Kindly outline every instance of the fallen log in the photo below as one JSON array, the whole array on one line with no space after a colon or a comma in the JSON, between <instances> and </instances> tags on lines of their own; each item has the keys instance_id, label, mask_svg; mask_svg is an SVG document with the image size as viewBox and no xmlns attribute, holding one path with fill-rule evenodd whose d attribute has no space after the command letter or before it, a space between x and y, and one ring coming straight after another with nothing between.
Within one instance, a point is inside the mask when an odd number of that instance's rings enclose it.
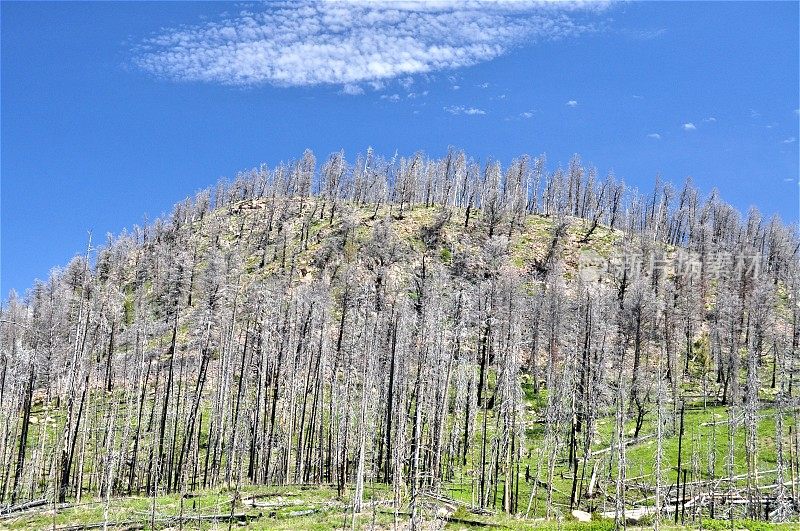
<instances>
[{"instance_id":1,"label":"fallen log","mask_svg":"<svg viewBox=\"0 0 800 531\"><path fill-rule=\"evenodd\" d=\"M159 518L152 521L161 524L171 525L196 522L230 522L247 523L262 516L261 514L239 513L233 514L193 515L176 516ZM131 526L144 526L149 525L150 519L146 518L141 519L107 522L105 521L86 524L72 524L63 526L59 526L52 528L58 531L81 531L108 527L117 528Z\"/></svg>"},{"instance_id":2,"label":"fallen log","mask_svg":"<svg viewBox=\"0 0 800 531\"><path fill-rule=\"evenodd\" d=\"M0 513L0 521L2 521L21 517L27 515L34 515L43 511L54 510L57 512L79 506L84 504L77 505L69 503L61 503L54 506L48 503L40 505L22 510L18 510L14 512Z\"/></svg>"},{"instance_id":3,"label":"fallen log","mask_svg":"<svg viewBox=\"0 0 800 531\"><path fill-rule=\"evenodd\" d=\"M450 523L454 523L474 527L481 527L503 529L511 529L507 526L491 522L485 522L477 520L472 520L464 518L449 516L441 518ZM407 511L398 511L397 515L402 515L408 517L412 515Z\"/></svg>"},{"instance_id":4,"label":"fallen log","mask_svg":"<svg viewBox=\"0 0 800 531\"><path fill-rule=\"evenodd\" d=\"M495 513L487 509L482 509L474 507L469 504L455 500L451 498L430 492L424 492L420 495L433 499L442 503L458 507L462 507L475 514L490 515L494 515Z\"/></svg>"},{"instance_id":5,"label":"fallen log","mask_svg":"<svg viewBox=\"0 0 800 531\"><path fill-rule=\"evenodd\" d=\"M39 499L26 502L19 504L8 506L3 507L0 511L0 515L5 515L30 509L46 505L48 503L47 499Z\"/></svg>"},{"instance_id":6,"label":"fallen log","mask_svg":"<svg viewBox=\"0 0 800 531\"><path fill-rule=\"evenodd\" d=\"M636 438L623 441L626 447L640 443L655 437L655 434L650 434ZM612 446L591 452L591 457L595 457L603 454L610 451L614 447Z\"/></svg>"},{"instance_id":7,"label":"fallen log","mask_svg":"<svg viewBox=\"0 0 800 531\"><path fill-rule=\"evenodd\" d=\"M282 508L300 506L306 504L301 500L282 500L267 502L262 502L252 498L247 498L241 501L245 505L257 508L263 508L278 509Z\"/></svg>"},{"instance_id":8,"label":"fallen log","mask_svg":"<svg viewBox=\"0 0 800 531\"><path fill-rule=\"evenodd\" d=\"M654 514L657 512L655 506L644 506L646 507L641 507L624 510L624 516L627 521L637 522L647 515ZM599 513L601 517L609 519L616 519L616 511L607 511ZM665 506L661 510L662 513L669 513L674 511L674 507Z\"/></svg>"}]
</instances>

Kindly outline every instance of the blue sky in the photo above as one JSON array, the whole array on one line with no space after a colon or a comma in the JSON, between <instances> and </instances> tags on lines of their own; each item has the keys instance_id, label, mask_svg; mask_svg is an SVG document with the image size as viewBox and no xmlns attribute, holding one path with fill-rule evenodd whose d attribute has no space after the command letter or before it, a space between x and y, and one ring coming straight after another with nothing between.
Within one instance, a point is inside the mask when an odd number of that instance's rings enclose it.
<instances>
[{"instance_id":1,"label":"blue sky","mask_svg":"<svg viewBox=\"0 0 800 531\"><path fill-rule=\"evenodd\" d=\"M798 216L798 3L633 3L596 5L474 4L456 13L445 0L430 8L410 0L387 10L379 5L328 4L112 3L2 3L1 100L2 186L0 292L23 291L84 248L88 229L96 241L169 211L173 203L239 170L298 157L307 146L321 158L342 148L350 158L370 146L382 154L424 152L439 157L451 144L484 161L491 157L505 162L522 153L545 154L551 169L577 153L602 174L611 171L634 187L649 191L657 174L679 186L688 175L705 192L716 186L724 198L744 212L750 205L794 223Z\"/></svg>"}]
</instances>

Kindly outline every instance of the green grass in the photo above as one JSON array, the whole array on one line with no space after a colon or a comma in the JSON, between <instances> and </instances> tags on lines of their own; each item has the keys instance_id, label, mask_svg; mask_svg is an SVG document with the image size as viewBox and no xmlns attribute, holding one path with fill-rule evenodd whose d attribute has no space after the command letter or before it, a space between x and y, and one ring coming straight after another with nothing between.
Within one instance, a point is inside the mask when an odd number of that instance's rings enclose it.
<instances>
[{"instance_id":1,"label":"green grass","mask_svg":"<svg viewBox=\"0 0 800 531\"><path fill-rule=\"evenodd\" d=\"M710 447L716 452L712 477L719 479L727 476L728 430L728 408L719 405L702 408L702 404L691 404L684 417L683 468L693 471L692 452L697 451L700 477L689 479L710 479L708 456ZM544 443L544 424L538 421L542 416L547 403L547 390L535 393L529 378L523 377L520 383L525 401L526 452L520 465L519 511L525 512L532 486L523 479L527 466L532 476L536 474L540 451ZM468 471L479 469L482 436L483 416L487 414L487 448L491 448L496 426L495 411L478 409L474 423L475 431L465 469L457 467L452 481L442 484L442 493L466 504L473 504L477 482L475 474ZM757 429L759 484L766 485L774 483L774 473L764 473L776 467L774 409L760 409ZM627 477L643 477L651 486L655 480L656 441L652 436L626 448ZM29 440L30 452L41 443L39 437L44 425L49 447L63 428L63 420L50 406L39 404L32 411L37 423L32 425ZM677 433L678 417L667 423L663 447L662 472L665 486L674 484L677 475L678 439ZM556 473L553 480L554 500L557 504L567 504L572 480L560 474L566 469L566 441L562 441L557 457ZM745 449L745 429L741 421L736 428L733 441L734 455L733 474L746 474ZM591 444L594 452L612 445L615 422L612 416L598 419L596 437ZM120 401L116 422L121 425L126 419L124 402L116 389L111 395L99 393L94 396L95 406L89 409L91 415L104 408L104 404L113 399ZM135 512L145 498L116 499L113 505L122 511L115 519L124 520L126 507ZM617 463L607 464L611 451L598 456L600 475L605 478L615 478ZM546 489L539 488L531 517L543 517L546 498ZM655 430L655 411L646 413L640 436L653 434ZM88 519L102 517L102 512L95 502L76 509L76 513L85 512ZM167 513L179 506L176 496L164 496L157 499L157 505L163 504ZM205 401L202 406L204 422L200 446L205 447L208 425L209 404ZM489 507L502 507L502 479L495 499L490 499ZM217 493L191 502L199 505L197 510L207 507L206 497L211 496L219 504L221 495ZM647 498L649 493L628 491L627 502ZM490 396L497 377L495 370L491 368L487 374ZM316 496L332 500L336 497L329 489L319 488ZM626 439L633 436L634 420L628 419L624 428ZM792 416L784 415L784 437L793 423ZM322 515L307 516L310 524ZM611 506L604 507L600 503L597 510L614 510ZM142 449L147 446L147 434L143 434ZM85 462L85 470L90 470L93 464ZM49 415L51 420L45 424L41 421ZM451 428L455 419L452 415L449 419ZM541 479L546 480L543 464ZM269 489L265 487L246 487L250 489ZM148 397L146 411L152 405ZM279 519L282 513L277 511L275 518ZM70 518L59 513L57 518ZM644 504L653 504L650 498Z\"/></svg>"},{"instance_id":2,"label":"green grass","mask_svg":"<svg viewBox=\"0 0 800 531\"><path fill-rule=\"evenodd\" d=\"M692 471L692 452L696 450L699 460L699 479L710 479L708 456L710 446L716 453L712 475L717 479L727 477L726 458L728 451L728 409L723 406L700 407L687 409L684 417L683 468ZM538 421L542 416L547 403L546 389L536 394L529 379L524 377L520 383L525 399L526 452L520 467L519 511L525 512L532 486L523 479L527 466L532 476L536 474L540 451L544 443L544 424ZM466 504L473 504L477 481L470 469L479 469L484 410L478 409L474 423L475 431L465 469L456 468L453 481L442 484L442 493ZM762 473L776 468L774 409L764 409L759 411L758 432L758 454L759 484L766 485L774 482L774 473ZM627 477L641 477L652 485L655 480L656 441L652 437L627 447ZM677 474L678 439L677 432L678 418L673 423L668 421L663 446L662 472L665 486L674 484ZM556 473L553 482L555 503L567 504L572 481L560 473L567 468L565 440L557 455ZM596 437L592 444L593 451L609 447L613 442L614 417L603 417L598 420ZM734 435L734 475L746 473L745 450L745 427L739 422ZM40 404L33 411L37 423L32 425L29 440L30 450L40 444L39 435L44 426L40 419L56 413L52 408ZM126 507L135 512L145 498L116 499L113 505L122 511L115 519L124 521ZM47 445L52 445L63 426L63 419L55 415L46 425ZM611 478L616 476L616 462L609 469L607 460L612 452L599 455L601 476ZM542 517L546 499L546 489L539 488L531 517ZM655 433L655 412L651 410L646 414L640 436ZM491 448L491 440L495 436L496 422L495 412L489 409L487 421L487 448ZM88 519L102 517L102 512L95 503L76 509L76 513L85 512ZM157 499L157 505L163 505L168 513L179 505L176 496L164 496ZM94 400L100 401L89 410L93 412L109 400L122 398L115 394L96 394ZM218 492L190 502L198 505L198 511L208 506L207 497L221 504ZM490 499L489 506L502 507L502 479L495 499ZM329 489L319 488L316 496L331 500L336 497ZM649 493L630 491L627 498L628 502L647 497ZM624 428L627 439L632 437L635 420L628 419ZM487 374L491 394L497 375L492 368ZM118 411L117 422L121 424L126 420L122 401ZM790 414L784 416L784 435L793 422ZM208 423L204 420L201 446L206 441ZM209 405L203 402L204 419L208 419ZM323 516L308 515L309 523ZM601 503L597 510L614 510L611 506L603 507ZM143 434L142 448L146 447L147 434ZM84 465L87 471L93 466L88 462ZM541 479L546 480L543 464ZM269 489L265 487L246 487L250 489ZM279 519L282 513L277 511L275 518ZM70 518L59 513L57 518ZM146 409L151 405L148 398Z\"/></svg>"},{"instance_id":3,"label":"green grass","mask_svg":"<svg viewBox=\"0 0 800 531\"><path fill-rule=\"evenodd\" d=\"M198 492L184 499L182 510L180 494L167 495L154 498L138 497L113 498L109 503L107 519L103 500L93 500L59 510L55 514L49 509L0 520L0 529L41 529L66 526L95 525L108 521L111 527L140 525L149 530L152 517L156 529L178 526L175 518L183 515L185 528L198 529L215 529L228 527L224 518L217 521L197 518L215 515L230 515L233 491L218 489ZM351 499L347 496L340 500L332 487L285 486L281 487L243 487L233 511L236 515L244 515L242 521L234 522L233 527L245 526L255 530L319 530L350 529L353 522ZM500 513L488 515L476 514L462 506L446 518L439 516L446 529L474 529L565 530L604 531L614 529L614 520L594 518L590 523L579 523L567 512L554 520L528 519ZM391 529L395 516L392 508L385 504L369 504L371 500L384 501L391 499L391 494L383 485L372 488L368 484L365 489L364 511L355 517L355 529ZM705 519L690 526L673 526L667 521L663 521L663 529L746 529L750 531L795 529L791 524L774 524L745 520L735 520L732 528L730 521ZM439 505L423 498L421 505L421 519L429 524L437 519L436 511ZM407 525L408 514L402 510L398 516L398 524ZM246 502L254 498L263 506L254 507ZM650 522L641 524L642 529L650 528Z\"/></svg>"}]
</instances>

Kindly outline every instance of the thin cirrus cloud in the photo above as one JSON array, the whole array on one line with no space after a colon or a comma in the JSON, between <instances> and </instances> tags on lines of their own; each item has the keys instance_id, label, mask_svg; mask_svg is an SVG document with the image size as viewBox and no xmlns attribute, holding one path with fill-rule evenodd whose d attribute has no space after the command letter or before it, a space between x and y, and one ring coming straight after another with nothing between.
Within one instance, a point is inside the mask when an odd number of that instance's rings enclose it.
<instances>
[{"instance_id":1,"label":"thin cirrus cloud","mask_svg":"<svg viewBox=\"0 0 800 531\"><path fill-rule=\"evenodd\" d=\"M445 106L443 109L447 112L454 115L485 115L486 111L482 109L473 107L457 106Z\"/></svg>"},{"instance_id":2,"label":"thin cirrus cloud","mask_svg":"<svg viewBox=\"0 0 800 531\"><path fill-rule=\"evenodd\" d=\"M648 134L647 137L652 139L659 140L661 139L661 135L658 133L650 133L652 134Z\"/></svg>"},{"instance_id":3,"label":"thin cirrus cloud","mask_svg":"<svg viewBox=\"0 0 800 531\"><path fill-rule=\"evenodd\" d=\"M363 88L356 84L345 84L340 92L347 95L359 95L364 93Z\"/></svg>"},{"instance_id":4,"label":"thin cirrus cloud","mask_svg":"<svg viewBox=\"0 0 800 531\"><path fill-rule=\"evenodd\" d=\"M258 11L241 11L235 16L212 22L169 29L143 41L133 49L133 62L144 70L162 78L240 86L269 84L283 87L340 84L344 94L358 94L358 85L442 70L451 70L491 60L507 53L516 46L535 41L568 38L599 30L598 25L586 15L606 9L609 3L494 0L441 0L430 2L418 0L364 2L357 0L303 0L298 2L282 1Z\"/></svg>"},{"instance_id":5,"label":"thin cirrus cloud","mask_svg":"<svg viewBox=\"0 0 800 531\"><path fill-rule=\"evenodd\" d=\"M690 122L686 122L688 123L684 123L682 127L685 131L693 131L697 129L694 123Z\"/></svg>"}]
</instances>

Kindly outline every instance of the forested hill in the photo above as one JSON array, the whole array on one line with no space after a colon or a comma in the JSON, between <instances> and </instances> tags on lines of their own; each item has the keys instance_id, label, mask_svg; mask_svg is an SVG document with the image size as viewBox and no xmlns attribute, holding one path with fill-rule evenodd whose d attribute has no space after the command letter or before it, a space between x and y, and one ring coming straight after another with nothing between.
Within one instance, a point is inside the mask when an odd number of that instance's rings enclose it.
<instances>
[{"instance_id":1,"label":"forested hill","mask_svg":"<svg viewBox=\"0 0 800 531\"><path fill-rule=\"evenodd\" d=\"M154 500L177 493L182 514L203 509L182 501L209 491L233 493L224 514L253 510L259 487L281 485L321 485L353 518L376 507L413 527L437 516L436 503L444 503L446 519L454 514L569 518L572 510L600 513L618 524L629 518L695 523L701 518L797 519L799 506L797 411L800 328L798 230L752 211L743 216L714 193L703 199L689 181L679 189L661 182L642 195L574 160L565 168L548 169L544 158L521 157L505 168L494 161L481 166L454 149L444 158L381 158L370 151L350 162L336 153L319 165L309 150L297 162L247 171L176 205L170 215L94 246L20 297L12 295L3 306L0 324L0 497L12 515L30 501L64 511L81 500L108 500L123 496L151 497L150 525L166 512Z\"/></svg>"}]
</instances>

